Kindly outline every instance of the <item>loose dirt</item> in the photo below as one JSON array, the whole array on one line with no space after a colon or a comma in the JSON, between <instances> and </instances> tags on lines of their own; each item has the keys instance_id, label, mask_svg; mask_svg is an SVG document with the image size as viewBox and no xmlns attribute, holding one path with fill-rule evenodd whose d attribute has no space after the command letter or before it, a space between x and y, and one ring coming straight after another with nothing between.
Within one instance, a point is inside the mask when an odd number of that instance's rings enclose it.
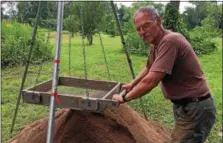
<instances>
[{"instance_id":1,"label":"loose dirt","mask_svg":"<svg viewBox=\"0 0 223 143\"><path fill-rule=\"evenodd\" d=\"M143 116L135 111L127 104L123 104L118 108L114 108L106 109L103 115L85 111L72 110L66 109L62 109L56 112L55 118L54 135L54 143L163 143L167 140L170 135L170 130L166 128L160 124L154 121L148 120L150 121L145 120ZM48 118L43 118L25 126L25 128L17 135L8 142L12 143L46 143L47 133Z\"/></svg>"}]
</instances>

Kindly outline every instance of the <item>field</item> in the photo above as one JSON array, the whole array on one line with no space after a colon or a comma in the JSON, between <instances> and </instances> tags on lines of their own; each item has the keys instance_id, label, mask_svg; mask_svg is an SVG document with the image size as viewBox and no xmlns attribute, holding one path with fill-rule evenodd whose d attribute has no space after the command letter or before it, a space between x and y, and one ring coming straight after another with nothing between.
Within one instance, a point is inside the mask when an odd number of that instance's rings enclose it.
<instances>
[{"instance_id":1,"label":"field","mask_svg":"<svg viewBox=\"0 0 223 143\"><path fill-rule=\"evenodd\" d=\"M222 129L222 58L222 43L220 38L214 39L218 45L218 50L211 54L200 56L199 60L206 76L209 86L211 89L217 108L217 121L208 139L208 143L218 143L223 141L220 136ZM1 100L2 108L2 142L4 142L11 138L10 133L11 123L16 105L17 98L24 70L24 67L18 67L10 68L2 70L2 102ZM122 45L120 41L120 37L110 37L106 35L102 35L103 42L105 49L106 56L111 76L112 81L126 82L124 83L130 82L132 78L124 52L122 50ZM68 36L64 34L62 40L60 72L59 73L60 76L66 76L84 77L84 62L81 38L76 34L72 39L71 44L71 57L70 65L71 69L69 73L69 43ZM171 103L164 99L159 88L157 88L143 98L143 102L146 109L146 113L148 117L162 123L168 128L172 128L173 124L172 111ZM85 45L86 50L87 74L89 79L109 80L106 70L106 66L104 62L102 49L99 38L96 34L95 38L92 46ZM41 106L25 104L21 102L14 130L13 136L19 132L25 125L33 121L49 115L49 108ZM25 88L38 83L52 78L53 70L53 62L44 62L41 66L33 65L30 66L28 75L25 84ZM139 73L141 68L146 64L147 57L143 56L130 55L132 60L135 73ZM130 103L138 112L142 112L139 102L139 100L130 102ZM51 38L50 42L55 46L55 33L51 33ZM60 91L64 93L69 91ZM54 50L52 54L56 54Z\"/></svg>"}]
</instances>

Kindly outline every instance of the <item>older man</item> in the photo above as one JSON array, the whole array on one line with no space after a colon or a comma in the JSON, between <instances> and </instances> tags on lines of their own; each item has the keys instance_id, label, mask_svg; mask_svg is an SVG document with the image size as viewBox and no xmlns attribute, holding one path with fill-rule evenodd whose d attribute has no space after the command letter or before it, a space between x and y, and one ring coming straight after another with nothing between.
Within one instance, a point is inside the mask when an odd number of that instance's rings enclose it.
<instances>
[{"instance_id":1,"label":"older man","mask_svg":"<svg viewBox=\"0 0 223 143\"><path fill-rule=\"evenodd\" d=\"M127 102L142 96L150 92L153 88L157 86L159 82L164 96L165 98L170 100L173 104L173 110L175 122L175 125L171 135L171 143L203 143L206 139L216 119L216 110L213 99L210 94L210 90L207 84L204 74L198 61L198 59L190 44L183 35L168 30L163 27L161 18L153 7L144 7L135 12L134 19L134 23L139 36L147 43L152 44L148 60L145 66L137 77L130 83L123 86L123 89L127 91L127 94L123 96L114 95L112 99L121 103Z\"/></svg>"}]
</instances>

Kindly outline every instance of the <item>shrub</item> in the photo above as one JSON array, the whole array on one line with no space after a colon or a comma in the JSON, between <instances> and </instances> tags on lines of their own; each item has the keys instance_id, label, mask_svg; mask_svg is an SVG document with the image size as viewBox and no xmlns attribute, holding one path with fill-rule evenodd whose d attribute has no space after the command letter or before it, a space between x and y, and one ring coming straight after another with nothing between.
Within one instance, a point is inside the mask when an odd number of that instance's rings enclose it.
<instances>
[{"instance_id":1,"label":"shrub","mask_svg":"<svg viewBox=\"0 0 223 143\"><path fill-rule=\"evenodd\" d=\"M27 25L14 22L10 22L3 20L2 25L2 37L1 58L1 65L3 68L11 66L15 66L20 64L24 65L25 64L28 57L29 50L31 37L32 28ZM46 61L52 58L52 45L49 45L49 43L46 44L45 35L44 33L40 33L38 32L35 43L33 49L31 63L41 63L41 61Z\"/></svg>"},{"instance_id":2,"label":"shrub","mask_svg":"<svg viewBox=\"0 0 223 143\"><path fill-rule=\"evenodd\" d=\"M134 32L129 34L128 33L126 40L126 44L128 49L130 53L144 55L148 55L148 50L149 44L147 44L140 38L136 32Z\"/></svg>"},{"instance_id":3,"label":"shrub","mask_svg":"<svg viewBox=\"0 0 223 143\"><path fill-rule=\"evenodd\" d=\"M191 44L196 54L199 55L208 54L212 52L217 50L217 45L209 39L207 39L200 37L195 37L191 39Z\"/></svg>"},{"instance_id":4,"label":"shrub","mask_svg":"<svg viewBox=\"0 0 223 143\"><path fill-rule=\"evenodd\" d=\"M212 52L217 50L217 46L215 42L211 40L212 38L216 37L216 33L218 32L213 29L212 28L212 32L209 28L208 30L205 26L199 27L201 26L199 26L195 27L191 32L190 30L190 36L191 40L190 41L192 46L194 50L197 55L208 54Z\"/></svg>"}]
</instances>

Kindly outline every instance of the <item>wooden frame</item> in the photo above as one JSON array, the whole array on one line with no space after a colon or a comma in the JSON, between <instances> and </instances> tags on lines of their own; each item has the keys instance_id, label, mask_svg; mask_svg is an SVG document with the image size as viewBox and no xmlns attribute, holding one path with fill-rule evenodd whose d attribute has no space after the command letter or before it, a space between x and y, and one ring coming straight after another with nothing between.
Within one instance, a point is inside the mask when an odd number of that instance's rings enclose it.
<instances>
[{"instance_id":1,"label":"wooden frame","mask_svg":"<svg viewBox=\"0 0 223 143\"><path fill-rule=\"evenodd\" d=\"M103 81L95 80L87 80L79 78L69 77L59 77L58 84L58 86L64 86L80 88L86 88L90 89L99 90L103 92L96 92L99 94L103 94L99 97L94 95L92 95L87 98L87 97L58 93L58 94L60 98L60 104L57 104L56 107L61 108L67 108L81 110L88 110L101 113L107 108L114 107L118 107L120 103L113 101L112 100L112 96L115 94L119 94L121 90L121 85L123 84L116 82ZM44 105L49 106L50 104L50 92L52 85L52 80L51 80L44 82L32 87L25 89L22 91L23 101L26 103Z\"/></svg>"}]
</instances>

